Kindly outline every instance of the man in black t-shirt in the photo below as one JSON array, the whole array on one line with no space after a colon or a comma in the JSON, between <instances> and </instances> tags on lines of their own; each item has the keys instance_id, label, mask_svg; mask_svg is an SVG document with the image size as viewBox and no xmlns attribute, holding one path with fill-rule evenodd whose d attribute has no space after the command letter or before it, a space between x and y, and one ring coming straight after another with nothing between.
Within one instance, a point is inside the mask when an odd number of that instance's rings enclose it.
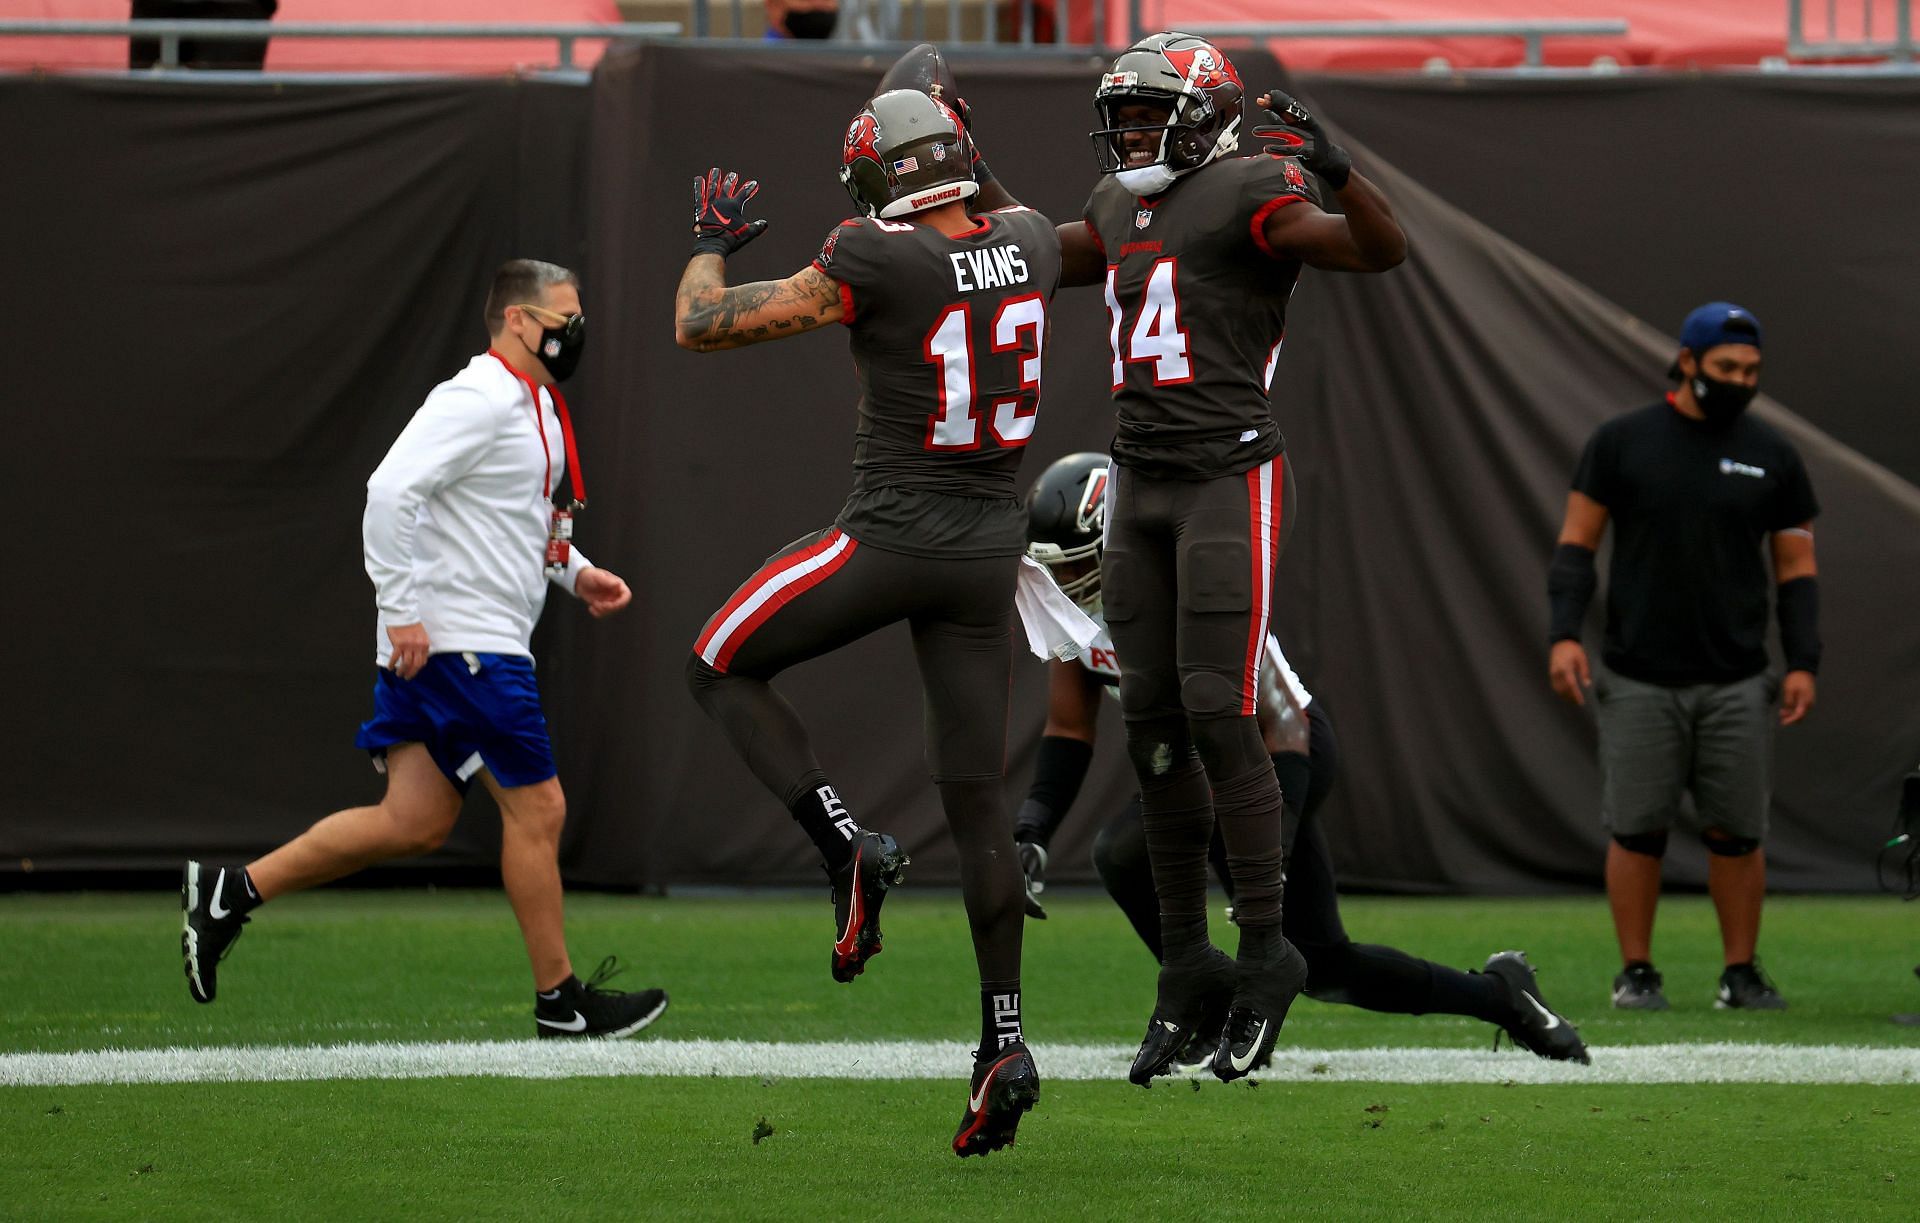
<instances>
[{"instance_id":1,"label":"man in black t-shirt","mask_svg":"<svg viewBox=\"0 0 1920 1223\"><path fill-rule=\"evenodd\" d=\"M1020 974L1024 892L1002 790L1011 667L1010 620L1026 525L1014 478L1037 417L1048 305L1060 277L1059 245L1052 222L1023 206L972 213L974 151L960 114L926 93L905 89L882 92L856 115L845 136L841 178L863 214L834 228L811 264L783 281L726 286L724 259L766 227L744 214L757 185L714 170L696 183L696 242L677 295L676 334L682 346L706 352L795 335L834 321L847 325L860 390L852 491L834 525L779 550L712 615L694 643L687 676L694 695L759 779L783 801L817 846L834 886L837 936L830 965L836 981L850 982L881 949L878 910L907 860L892 837L862 828L824 775L796 713L769 683L783 670L901 621L909 625L923 682L928 762L960 857L962 886L980 974L981 1036L955 1151L965 1157L1007 1146L1040 1087L1021 1027Z\"/></svg>"},{"instance_id":2,"label":"man in black t-shirt","mask_svg":"<svg viewBox=\"0 0 1920 1223\"><path fill-rule=\"evenodd\" d=\"M1595 432L1580 458L1550 573L1550 679L1556 693L1578 706L1595 693L1603 784L1602 811L1611 836L1605 876L1625 967L1613 985L1616 1008L1663 1010L1667 1004L1650 949L1664 850L1683 792L1691 792L1710 861L1709 884L1721 926L1726 966L1715 1003L1722 1008L1784 1009L1786 1003L1753 962L1766 883L1763 843L1769 806L1772 726L1798 723L1813 706L1819 657L1818 594L1811 523L1819 508L1800 456L1779 432L1743 411L1758 389L1762 331L1749 311L1717 301L1689 314L1672 374L1680 385L1662 402L1610 420ZM1585 610L1595 590L1594 554L1610 521L1615 534L1602 665L1595 677L1580 639ZM1766 639L1769 579L1763 544L1769 553L1786 673L1778 683L1769 675Z\"/></svg>"}]
</instances>

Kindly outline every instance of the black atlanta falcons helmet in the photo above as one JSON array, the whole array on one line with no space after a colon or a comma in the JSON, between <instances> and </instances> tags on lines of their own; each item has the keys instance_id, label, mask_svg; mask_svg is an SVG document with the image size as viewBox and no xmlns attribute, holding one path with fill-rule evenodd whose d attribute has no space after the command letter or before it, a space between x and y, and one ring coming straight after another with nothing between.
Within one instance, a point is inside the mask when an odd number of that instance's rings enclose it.
<instances>
[{"instance_id":1,"label":"black atlanta falcons helmet","mask_svg":"<svg viewBox=\"0 0 1920 1223\"><path fill-rule=\"evenodd\" d=\"M862 215L890 219L973 196L979 190L973 179L973 152L969 138L955 111L942 101L913 89L895 89L876 96L854 117L845 137L840 178Z\"/></svg>"},{"instance_id":2,"label":"black atlanta falcons helmet","mask_svg":"<svg viewBox=\"0 0 1920 1223\"><path fill-rule=\"evenodd\" d=\"M1063 592L1084 608L1097 603L1100 591L1099 559L1102 546L1109 472L1109 456L1095 452L1080 452L1060 458L1046 468L1027 494L1029 556L1050 567Z\"/></svg>"},{"instance_id":3,"label":"black atlanta falcons helmet","mask_svg":"<svg viewBox=\"0 0 1920 1223\"><path fill-rule=\"evenodd\" d=\"M1170 31L1144 37L1116 59L1096 90L1095 106L1101 127L1090 134L1103 174L1163 164L1174 176L1196 169L1238 148L1245 92L1239 74L1220 49L1199 36ZM1155 161L1130 166L1121 133L1140 126L1122 127L1118 109L1130 105L1151 104L1170 109Z\"/></svg>"}]
</instances>

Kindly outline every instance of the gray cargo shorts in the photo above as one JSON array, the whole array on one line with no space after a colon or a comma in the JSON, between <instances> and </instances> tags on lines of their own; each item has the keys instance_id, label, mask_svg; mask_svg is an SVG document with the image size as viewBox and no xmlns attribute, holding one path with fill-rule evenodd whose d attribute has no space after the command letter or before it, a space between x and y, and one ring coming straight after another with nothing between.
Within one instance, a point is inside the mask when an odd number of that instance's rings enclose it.
<instances>
[{"instance_id":1,"label":"gray cargo shorts","mask_svg":"<svg viewBox=\"0 0 1920 1223\"><path fill-rule=\"evenodd\" d=\"M1596 665L1594 690L1599 736L1603 818L1610 833L1623 836L1669 830L1680 811L1682 792L1691 791L1701 830L1718 827L1728 836L1761 840L1766 832L1771 793L1771 755L1779 681L1767 672L1739 682L1672 687L1638 681Z\"/></svg>"}]
</instances>

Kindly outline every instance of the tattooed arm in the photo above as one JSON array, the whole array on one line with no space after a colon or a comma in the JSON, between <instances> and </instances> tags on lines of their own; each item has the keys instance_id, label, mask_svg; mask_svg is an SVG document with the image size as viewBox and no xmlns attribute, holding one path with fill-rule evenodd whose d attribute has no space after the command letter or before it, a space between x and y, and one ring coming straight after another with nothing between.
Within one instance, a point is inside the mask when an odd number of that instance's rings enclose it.
<instances>
[{"instance_id":1,"label":"tattooed arm","mask_svg":"<svg viewBox=\"0 0 1920 1223\"><path fill-rule=\"evenodd\" d=\"M730 287L724 283L725 263L718 255L698 254L690 260L676 295L676 341L681 347L702 352L738 347L799 334L842 319L843 311L840 283L810 264L786 280L757 282Z\"/></svg>"}]
</instances>

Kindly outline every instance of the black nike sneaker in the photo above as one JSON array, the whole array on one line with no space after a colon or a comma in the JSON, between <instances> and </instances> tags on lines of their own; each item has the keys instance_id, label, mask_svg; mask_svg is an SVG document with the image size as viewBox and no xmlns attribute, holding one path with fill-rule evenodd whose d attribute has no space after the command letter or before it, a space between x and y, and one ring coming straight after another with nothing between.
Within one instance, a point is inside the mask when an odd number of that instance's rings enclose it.
<instances>
[{"instance_id":1,"label":"black nike sneaker","mask_svg":"<svg viewBox=\"0 0 1920 1223\"><path fill-rule=\"evenodd\" d=\"M211 1003L216 996L216 969L251 917L241 911L235 895L246 896L240 865L210 866L189 859L184 868L181 898L183 918L181 942L184 969L192 998L199 1003Z\"/></svg>"},{"instance_id":2,"label":"black nike sneaker","mask_svg":"<svg viewBox=\"0 0 1920 1223\"><path fill-rule=\"evenodd\" d=\"M1534 970L1521 951L1506 951L1490 956L1481 972L1496 978L1505 986L1513 1015L1501 1028L1515 1043L1544 1058L1591 1064L1587 1049L1575 1026L1549 1007L1541 995Z\"/></svg>"},{"instance_id":3,"label":"black nike sneaker","mask_svg":"<svg viewBox=\"0 0 1920 1223\"><path fill-rule=\"evenodd\" d=\"M1234 961L1218 948L1208 947L1205 957L1198 962L1164 965L1159 972L1156 1006L1143 1041L1128 1073L1129 1082L1148 1088L1155 1077L1171 1073L1175 1064L1195 1041L1202 1042L1210 1058L1226 1020L1236 981Z\"/></svg>"},{"instance_id":4,"label":"black nike sneaker","mask_svg":"<svg viewBox=\"0 0 1920 1223\"><path fill-rule=\"evenodd\" d=\"M1720 979L1715 1005L1717 1009L1786 1010L1788 1004L1756 962L1726 966Z\"/></svg>"},{"instance_id":5,"label":"black nike sneaker","mask_svg":"<svg viewBox=\"0 0 1920 1223\"><path fill-rule=\"evenodd\" d=\"M1305 987L1308 974L1307 961L1285 937L1277 937L1275 949L1257 963L1236 963L1236 989L1212 1063L1213 1074L1225 1083L1237 1080L1269 1060L1291 1005Z\"/></svg>"},{"instance_id":6,"label":"black nike sneaker","mask_svg":"<svg viewBox=\"0 0 1920 1223\"><path fill-rule=\"evenodd\" d=\"M957 1156L983 1155L1013 1144L1021 1116L1035 1106L1040 1096L1040 1080L1036 1066L1023 1040L1007 1044L986 1059L976 1052L966 1108L952 1145Z\"/></svg>"},{"instance_id":7,"label":"black nike sneaker","mask_svg":"<svg viewBox=\"0 0 1920 1223\"><path fill-rule=\"evenodd\" d=\"M614 955L605 957L591 977L583 983L572 977L550 995L536 994L536 1031L540 1038L591 1038L614 1039L631 1035L652 1024L668 1008L668 995L658 988L629 992L604 988L605 983L622 971Z\"/></svg>"},{"instance_id":8,"label":"black nike sneaker","mask_svg":"<svg viewBox=\"0 0 1920 1223\"><path fill-rule=\"evenodd\" d=\"M863 972L866 961L883 949L878 917L886 892L901 882L904 868L911 861L891 836L864 830L856 841L852 859L842 870L828 872L832 883L837 935L832 951L831 970L835 982L848 983Z\"/></svg>"},{"instance_id":9,"label":"black nike sneaker","mask_svg":"<svg viewBox=\"0 0 1920 1223\"><path fill-rule=\"evenodd\" d=\"M1048 853L1045 847L1033 841L1017 841L1016 849L1023 876L1025 889L1025 911L1027 916L1041 920L1047 919L1047 913L1038 900L1038 895L1045 890L1045 871L1048 859Z\"/></svg>"},{"instance_id":10,"label":"black nike sneaker","mask_svg":"<svg viewBox=\"0 0 1920 1223\"><path fill-rule=\"evenodd\" d=\"M1660 1011L1668 1009L1669 1004L1663 992L1663 977L1650 963L1636 962L1626 966L1613 982L1612 1005L1617 1009Z\"/></svg>"}]
</instances>

